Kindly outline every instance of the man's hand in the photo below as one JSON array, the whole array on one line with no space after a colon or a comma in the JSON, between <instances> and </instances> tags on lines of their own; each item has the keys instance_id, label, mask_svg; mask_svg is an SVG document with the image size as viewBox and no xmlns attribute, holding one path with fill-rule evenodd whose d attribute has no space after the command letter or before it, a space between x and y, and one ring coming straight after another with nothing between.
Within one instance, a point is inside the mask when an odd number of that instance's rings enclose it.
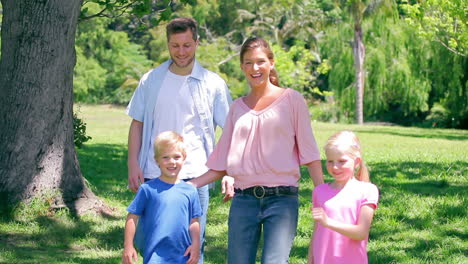
<instances>
[{"instance_id":1,"label":"man's hand","mask_svg":"<svg viewBox=\"0 0 468 264\"><path fill-rule=\"evenodd\" d=\"M223 197L223 201L226 202L230 200L231 200L234 195L234 178L226 175L227 176L224 176L221 183L222 193L226 195Z\"/></svg>"},{"instance_id":2,"label":"man's hand","mask_svg":"<svg viewBox=\"0 0 468 264\"><path fill-rule=\"evenodd\" d=\"M128 188L134 192L138 192L137 191L139 187L144 181L143 173L138 164L134 164L136 165L129 166L128 173Z\"/></svg>"},{"instance_id":3,"label":"man's hand","mask_svg":"<svg viewBox=\"0 0 468 264\"><path fill-rule=\"evenodd\" d=\"M143 122L138 121L134 119L132 119L129 132L128 141L128 159L127 163L128 169L128 188L132 190L133 192L137 192L139 187L144 181L143 173L141 168L139 167L138 156L140 151L142 139L143 127Z\"/></svg>"}]
</instances>

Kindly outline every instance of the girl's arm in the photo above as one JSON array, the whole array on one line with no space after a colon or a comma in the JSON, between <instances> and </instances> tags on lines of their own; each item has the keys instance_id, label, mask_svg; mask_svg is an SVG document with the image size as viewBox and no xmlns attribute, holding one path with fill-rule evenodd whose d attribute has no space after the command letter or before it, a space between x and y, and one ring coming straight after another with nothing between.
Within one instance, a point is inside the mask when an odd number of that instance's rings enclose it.
<instances>
[{"instance_id":1,"label":"girl's arm","mask_svg":"<svg viewBox=\"0 0 468 264\"><path fill-rule=\"evenodd\" d=\"M335 220L328 217L322 207L317 207L312 209L312 213L314 220L320 223L325 227L329 228L354 240L365 240L368 236L375 210L374 206L370 205L365 205L361 207L358 223L357 225L350 224L346 224Z\"/></svg>"},{"instance_id":2,"label":"girl's arm","mask_svg":"<svg viewBox=\"0 0 468 264\"><path fill-rule=\"evenodd\" d=\"M193 218L189 227L189 231L192 243L186 250L184 254L184 256L185 256L189 255L189 260L188 258L187 264L197 264L200 256L200 227L199 223L198 218Z\"/></svg>"},{"instance_id":3,"label":"girl's arm","mask_svg":"<svg viewBox=\"0 0 468 264\"><path fill-rule=\"evenodd\" d=\"M186 182L198 188L215 181L220 179L224 176L227 175L226 171L217 171L210 169L205 173L198 177Z\"/></svg>"},{"instance_id":4,"label":"girl's arm","mask_svg":"<svg viewBox=\"0 0 468 264\"><path fill-rule=\"evenodd\" d=\"M305 165L308 167L309 174L314 184L314 186L317 186L324 183L324 179L322 171L321 161L319 160L315 160Z\"/></svg>"},{"instance_id":5,"label":"girl's arm","mask_svg":"<svg viewBox=\"0 0 468 264\"><path fill-rule=\"evenodd\" d=\"M136 230L136 225L138 222L139 216L134 214L129 213L127 217L125 228L124 237L124 250L122 258L122 263L125 264L132 264L134 260L136 262L138 259L138 255L134 247L133 242Z\"/></svg>"}]
</instances>

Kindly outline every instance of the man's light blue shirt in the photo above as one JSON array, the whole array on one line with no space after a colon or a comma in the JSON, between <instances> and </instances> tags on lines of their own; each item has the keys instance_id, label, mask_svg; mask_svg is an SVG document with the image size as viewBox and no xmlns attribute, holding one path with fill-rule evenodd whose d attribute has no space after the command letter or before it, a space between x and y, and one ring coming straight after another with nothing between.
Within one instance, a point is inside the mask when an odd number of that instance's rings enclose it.
<instances>
[{"instance_id":1,"label":"man's light blue shirt","mask_svg":"<svg viewBox=\"0 0 468 264\"><path fill-rule=\"evenodd\" d=\"M227 86L225 82L219 75L204 68L195 59L193 69L187 80L190 92L195 105L195 109L198 114L204 135L203 137L205 152L208 156L212 152L215 144L215 132L216 126L224 127L225 120L232 100ZM142 142L139 154L139 164L141 169L144 169L148 156L152 134L152 128L154 124L154 111L160 89L171 64L173 60L168 60L159 66L144 74L127 108L127 114L134 119L143 123L143 129Z\"/></svg>"}]
</instances>

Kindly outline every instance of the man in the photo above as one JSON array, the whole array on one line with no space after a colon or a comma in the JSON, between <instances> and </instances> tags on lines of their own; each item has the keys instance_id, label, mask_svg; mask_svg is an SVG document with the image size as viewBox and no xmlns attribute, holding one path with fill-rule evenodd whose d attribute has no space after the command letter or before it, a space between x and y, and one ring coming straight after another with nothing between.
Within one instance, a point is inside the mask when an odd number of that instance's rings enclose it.
<instances>
[{"instance_id":1,"label":"man","mask_svg":"<svg viewBox=\"0 0 468 264\"><path fill-rule=\"evenodd\" d=\"M127 108L127 114L133 118L130 127L128 143L128 150L129 188L135 193L138 189L139 185L145 181L159 177L160 171L154 159L154 151L152 147L156 136L160 133L169 130L177 132L183 136L187 146L187 156L185 164L180 174L182 179L187 180L201 175L207 171L205 164L215 144L215 129L217 125L223 127L232 100L225 82L220 76L202 67L194 57L199 43L197 24L193 18L176 18L166 26L167 43L171 59L151 70L143 76ZM199 264L203 262L204 235L209 196L208 185L198 189L203 214L200 218L201 251ZM227 185L231 193L232 183L228 184L223 179L223 191Z\"/></svg>"}]
</instances>

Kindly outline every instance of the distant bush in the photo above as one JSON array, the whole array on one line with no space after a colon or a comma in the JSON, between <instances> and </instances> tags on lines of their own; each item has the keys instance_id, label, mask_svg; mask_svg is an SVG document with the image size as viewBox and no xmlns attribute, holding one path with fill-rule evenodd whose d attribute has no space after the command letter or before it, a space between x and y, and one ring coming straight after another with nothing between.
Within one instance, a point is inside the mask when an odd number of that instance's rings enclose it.
<instances>
[{"instance_id":1,"label":"distant bush","mask_svg":"<svg viewBox=\"0 0 468 264\"><path fill-rule=\"evenodd\" d=\"M73 113L73 117L74 137L74 143L77 148L81 148L83 144L91 139L93 138L91 137L86 135L86 123L82 122L84 121L78 117L76 113Z\"/></svg>"}]
</instances>

